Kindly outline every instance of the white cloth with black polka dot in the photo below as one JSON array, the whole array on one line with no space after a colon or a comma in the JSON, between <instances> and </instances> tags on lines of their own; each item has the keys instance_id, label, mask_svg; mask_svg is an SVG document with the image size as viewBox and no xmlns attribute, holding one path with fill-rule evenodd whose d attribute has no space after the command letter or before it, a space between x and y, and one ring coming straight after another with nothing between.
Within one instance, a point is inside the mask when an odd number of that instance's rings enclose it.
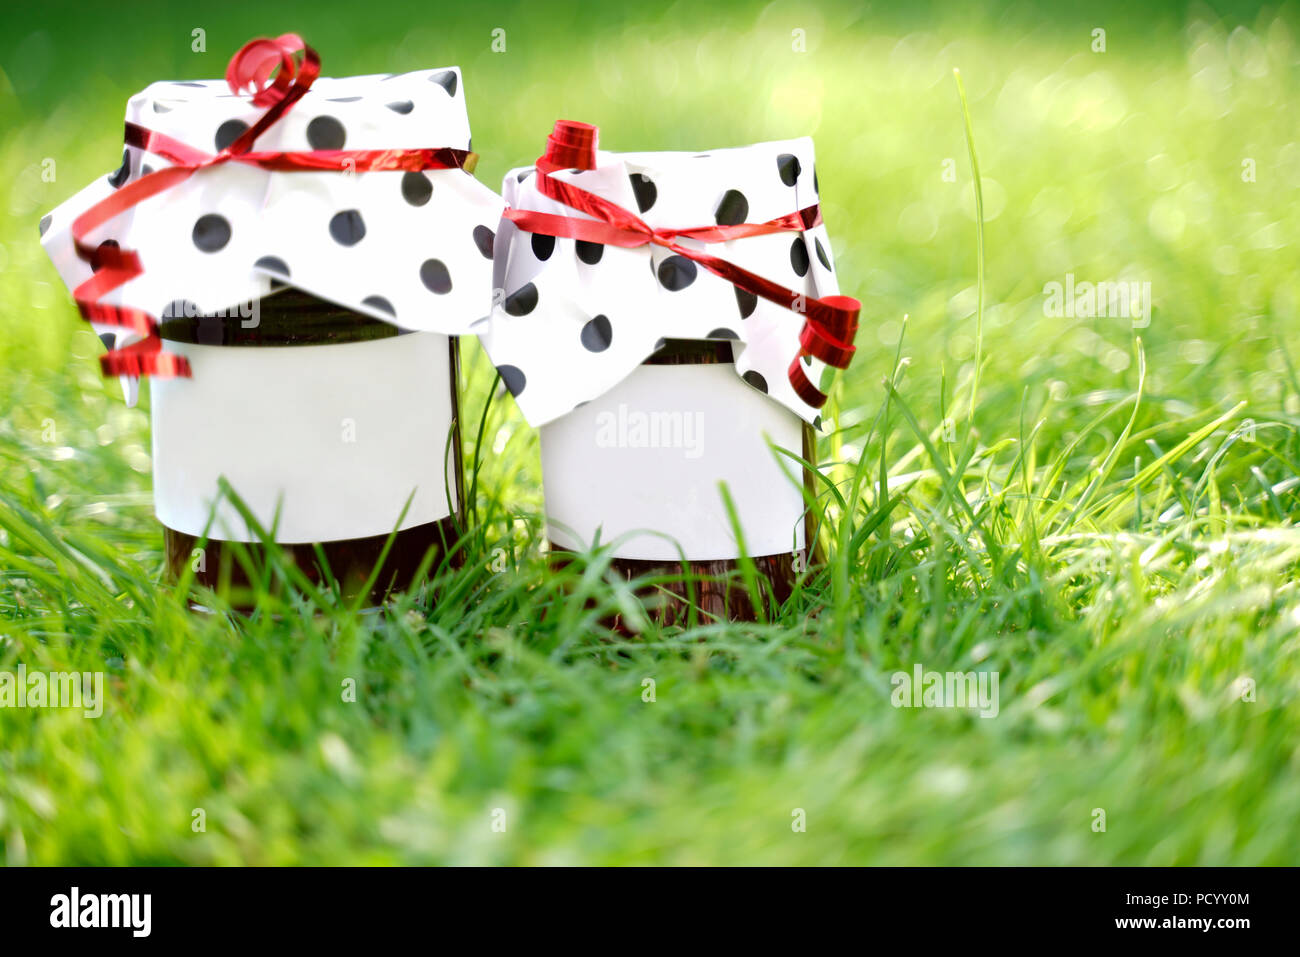
<instances>
[{"instance_id":1,"label":"white cloth with black polka dot","mask_svg":"<svg viewBox=\"0 0 1300 957\"><path fill-rule=\"evenodd\" d=\"M800 350L801 315L739 289L695 263L658 245L624 248L527 233L504 219L496 235L493 312L474 328L528 422L538 427L611 390L658 348L662 339L732 339L736 375L818 428L821 411L802 401L788 380L787 368ZM598 153L595 170L562 170L551 175L636 212L652 228L683 228L768 221L819 203L812 141L807 137L706 152ZM702 249L796 292L818 298L839 293L825 224L802 232L780 232L718 243L679 239L680 245ZM539 193L533 167L515 169L504 179L503 196L509 207L567 216L584 215ZM805 375L818 387L833 371L817 360L806 360Z\"/></svg>"},{"instance_id":2,"label":"white cloth with black polka dot","mask_svg":"<svg viewBox=\"0 0 1300 957\"><path fill-rule=\"evenodd\" d=\"M104 303L141 309L154 316L226 314L285 285L406 329L461 334L490 309L491 245L481 240L501 216L501 197L464 170L269 172L236 161L200 171L118 216L89 237L93 243L113 242L139 253L144 273L109 293ZM400 74L317 79L305 96L252 144L255 151L301 151L324 149L470 148L470 128L459 68L451 67ZM129 100L125 119L213 155L265 113L245 97L233 95L224 80L155 83ZM41 219L41 242L70 290L91 276L91 266L76 255L70 226L82 211L146 172L171 164L156 154L128 146L118 171L98 179ZM120 347L134 338L126 329L96 326Z\"/></svg>"}]
</instances>

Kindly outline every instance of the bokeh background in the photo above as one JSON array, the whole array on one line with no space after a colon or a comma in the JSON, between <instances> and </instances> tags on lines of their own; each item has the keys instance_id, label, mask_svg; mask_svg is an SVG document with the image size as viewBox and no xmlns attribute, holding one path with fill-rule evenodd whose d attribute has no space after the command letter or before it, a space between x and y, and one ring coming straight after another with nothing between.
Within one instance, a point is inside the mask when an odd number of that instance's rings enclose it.
<instances>
[{"instance_id":1,"label":"bokeh background","mask_svg":"<svg viewBox=\"0 0 1300 957\"><path fill-rule=\"evenodd\" d=\"M0 507L9 511L0 562L6 660L111 664L121 707L99 723L0 713L0 857L10 863L75 861L904 862L1296 862L1298 787L1294 496L1300 280L1294 243L1300 221L1300 23L1296 5L968 3L371 3L8 5L0 15ZM857 361L838 386L821 454L844 480L860 457L879 458L916 494L885 526L927 535L955 515L948 543L972 538L924 444L903 425L872 432L900 345L907 362L897 387L923 433L937 440L950 417L1012 492L1022 470L1061 468L1041 499L1011 494L1005 542L1041 535L1045 549L992 583L887 542L848 556L835 619L799 607L764 629L658 637L619 661L590 633L529 632L541 498L535 438L506 401L493 406L480 484L517 559L511 618L370 625L326 633L186 623L133 599L123 580L156 581L161 541L149 512L148 400L129 410L94 362L100 348L36 243L39 216L120 161L124 101L153 80L214 78L249 37L298 31L321 53L326 76L461 65L484 183L534 159L557 117L598 123L605 148L702 150L807 134L815 137L823 201L842 289L864 303ZM1002 667L1005 716L993 722L889 709L888 673L917 659L932 667ZM1043 284L1077 279L1150 282L1152 321L1046 315ZM964 79L983 180L987 293L977 330L975 198L954 67ZM323 718L338 661L355 661L376 696L361 719ZM88 562L118 605L41 581L41 571L83 576ZM493 377L484 355L468 344L469 410L481 410ZM637 682L652 671L678 690L645 719ZM502 839L476 824L498 805L529 822ZM1245 674L1262 689L1249 718L1224 709ZM1174 448L1183 451L1134 490L1119 481ZM1080 519L1050 536L1055 495ZM1138 379L1139 353L1146 357L1141 412L1125 432ZM810 808L810 831L791 837L792 807ZM196 839L188 815L208 806L211 833ZM973 418L968 394L978 349L984 364ZM1094 807L1112 809L1108 833L1090 829ZM1033 456L1013 448L1040 421ZM53 447L39 437L48 418L63 436ZM204 29L207 53L191 52L194 29Z\"/></svg>"}]
</instances>

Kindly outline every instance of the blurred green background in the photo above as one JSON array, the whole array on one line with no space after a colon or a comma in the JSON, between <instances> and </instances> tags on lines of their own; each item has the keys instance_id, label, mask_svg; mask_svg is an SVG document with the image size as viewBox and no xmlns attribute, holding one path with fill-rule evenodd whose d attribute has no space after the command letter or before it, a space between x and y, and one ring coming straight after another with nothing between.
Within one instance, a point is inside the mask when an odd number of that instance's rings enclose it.
<instances>
[{"instance_id":1,"label":"blurred green background","mask_svg":"<svg viewBox=\"0 0 1300 957\"><path fill-rule=\"evenodd\" d=\"M1270 344L1279 323L1294 315L1300 288L1282 250L1294 232L1300 157L1294 112L1296 37L1286 10L1116 3L1084 12L1024 4L962 10L941 5L781 4L651 8L590 3L448 6L287 4L256 11L234 4L178 8L139 2L126 12L51 5L8 10L0 51L4 164L10 199L3 209L6 329L27 370L57 368L90 342L65 311L66 297L24 229L55 204L120 161L120 122L126 98L157 78L221 77L230 53L250 37L295 29L321 51L327 75L395 71L455 63L463 67L482 181L497 187L504 172L537 156L556 117L597 122L606 148L697 150L807 134L816 137L823 201L846 290L864 301L863 348L845 394L850 405L888 370L903 314L910 314L912 343L925 346L909 374L937 399L940 370L955 379L974 353L974 251L970 175L951 70L961 67L971 100L985 180L990 306L985 325L990 388L1018 391L1028 379L1099 388L1119 386L1131 370L1131 330L1125 322L1073 322L1043 315L1043 284L1066 276L1149 280L1160 318L1144 337L1154 391L1202 400L1265 395L1283 365ZM57 161L57 182L42 183L39 163L49 156ZM206 29L207 54L191 53L191 30ZM506 30L506 53L491 52L491 30ZM1105 29L1106 53L1093 53L1092 30ZM1255 162L1255 182L1242 182L1244 159ZM806 53L792 50L794 30L804 31Z\"/></svg>"},{"instance_id":2,"label":"blurred green background","mask_svg":"<svg viewBox=\"0 0 1300 957\"><path fill-rule=\"evenodd\" d=\"M1085 10L1044 3L414 4L29 5L0 13L0 483L0 605L7 620L0 661L112 670L114 699L99 722L53 713L0 712L0 858L9 863L150 862L1295 863L1300 856L1295 495L1300 386L1289 363L1297 342L1300 40L1296 5L1103 3ZM155 592L162 543L149 510L148 404L127 410L93 361L100 348L36 243L38 217L120 161L124 100L154 80L215 78L247 38L295 30L321 53L326 76L460 65L484 183L534 159L557 117L598 123L604 148L698 150L811 134L842 289L864 303L858 358L838 387L821 453L835 482L848 483L861 460L872 482L882 453L900 502L868 490L859 511L830 507L842 530L877 525L834 545L831 573L768 624L651 635L622 651L547 585L538 551L540 488L535 437L505 400L491 408L479 505L492 542L510 544L511 572L479 583L440 612L413 603L374 621L196 622ZM1004 713L996 720L890 708L888 674L920 660L930 669L1000 668ZM1076 279L1150 282L1152 321L1046 315L1043 285ZM987 295L977 323L975 202L953 68L965 81L983 180ZM482 353L467 345L469 414L481 412L493 377ZM365 675L359 713L337 708L339 674ZM891 375L909 412L876 422ZM504 836L486 826L496 806L518 820ZM658 677L659 702L640 701L643 676ZM978 349L984 364L973 415L971 381ZM809 810L807 833L790 831L794 807ZM193 808L207 808L208 831L191 830ZM205 29L207 53L191 52L193 29ZM41 441L45 420L58 422L59 443ZM1111 815L1105 834L1091 828L1097 807Z\"/></svg>"}]
</instances>

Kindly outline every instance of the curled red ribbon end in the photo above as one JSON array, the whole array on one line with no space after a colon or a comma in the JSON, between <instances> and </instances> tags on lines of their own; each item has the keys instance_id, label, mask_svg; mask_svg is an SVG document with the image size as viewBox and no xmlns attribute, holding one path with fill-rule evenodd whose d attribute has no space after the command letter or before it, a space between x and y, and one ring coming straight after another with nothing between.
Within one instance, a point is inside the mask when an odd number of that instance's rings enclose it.
<instances>
[{"instance_id":1,"label":"curled red ribbon end","mask_svg":"<svg viewBox=\"0 0 1300 957\"><path fill-rule=\"evenodd\" d=\"M565 168L591 170L596 168L596 152L598 140L598 127L577 121L557 120L547 142L544 158L554 169Z\"/></svg>"},{"instance_id":2,"label":"curled red ribbon end","mask_svg":"<svg viewBox=\"0 0 1300 957\"><path fill-rule=\"evenodd\" d=\"M142 201L184 181L199 170L233 161L272 171L354 171L461 169L472 171L478 156L471 151L449 148L378 150L317 150L301 152L252 152L252 143L305 95L321 71L319 55L296 34L285 34L273 39L250 40L232 57L226 72L226 82L236 95L247 95L267 112L223 150L213 156L163 134L127 122L125 144L159 155L176 165L145 174L81 213L73 222L71 231L77 255L90 264L95 273L72 292L82 317L95 323L126 327L145 338L100 357L105 375L191 376L190 364L184 357L162 352L157 319L141 310L104 304L102 298L144 272L138 254L109 241L93 246L87 238L91 232Z\"/></svg>"},{"instance_id":3,"label":"curled red ribbon end","mask_svg":"<svg viewBox=\"0 0 1300 957\"><path fill-rule=\"evenodd\" d=\"M236 95L251 95L253 104L269 108L264 116L216 156L207 155L164 137L158 138L177 148L170 151L157 150L179 165L155 171L126 186L79 215L71 228L77 255L90 263L95 274L76 288L73 294L81 315L90 322L127 327L143 337L140 341L100 356L104 375L190 377L190 364L184 357L162 351L157 319L141 310L104 304L101 298L144 272L137 253L108 243L92 246L86 239L90 232L144 200L189 178L199 169L226 161L248 151L257 137L304 95L319 73L319 57L296 34L286 34L274 39L256 39L244 45L231 59L225 80ZM155 145L149 132L127 124L126 143L146 148Z\"/></svg>"},{"instance_id":4,"label":"curled red ribbon end","mask_svg":"<svg viewBox=\"0 0 1300 957\"><path fill-rule=\"evenodd\" d=\"M789 366L788 379L799 398L812 408L821 408L829 398L808 380L802 369L802 357L812 356L835 368L846 369L852 360L861 304L855 298L838 295L816 299L779 285L723 259L674 241L683 238L713 243L785 231L803 232L823 222L817 204L767 222L677 229L654 229L632 212L597 195L548 175L560 169L594 170L598 128L589 124L560 120L550 134L544 155L535 163L538 190L548 197L594 218L588 219L508 208L503 215L525 231L626 247L656 244L690 260L744 290L806 317L799 337L801 349Z\"/></svg>"},{"instance_id":5,"label":"curled red ribbon end","mask_svg":"<svg viewBox=\"0 0 1300 957\"><path fill-rule=\"evenodd\" d=\"M151 336L120 349L114 350L100 357L101 370L106 377L123 375L137 377L148 375L163 377L191 377L191 366L185 357L160 351L162 340L156 336Z\"/></svg>"},{"instance_id":6,"label":"curled red ribbon end","mask_svg":"<svg viewBox=\"0 0 1300 957\"><path fill-rule=\"evenodd\" d=\"M285 98L299 71L299 63L295 55L308 49L302 38L295 34L285 34L274 39L258 38L247 43L230 59L225 78L233 94L251 96L252 104L263 107L271 107ZM273 82L267 82L276 67L280 69Z\"/></svg>"}]
</instances>

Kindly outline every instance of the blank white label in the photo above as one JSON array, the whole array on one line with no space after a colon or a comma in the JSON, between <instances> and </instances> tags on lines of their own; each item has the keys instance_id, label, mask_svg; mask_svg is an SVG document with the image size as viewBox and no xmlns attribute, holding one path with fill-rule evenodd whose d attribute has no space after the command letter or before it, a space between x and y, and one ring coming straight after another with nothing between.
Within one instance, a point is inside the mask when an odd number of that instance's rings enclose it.
<instances>
[{"instance_id":1,"label":"blank white label","mask_svg":"<svg viewBox=\"0 0 1300 957\"><path fill-rule=\"evenodd\" d=\"M203 534L218 498L218 479L225 477L262 526L269 530L278 517L275 539L283 543L321 542L374 536L435 521L452 514L446 476L453 460L446 445L452 418L449 341L445 335L422 332L356 343L276 347L214 346L167 342L167 349L189 357L193 377L151 380L155 507L158 520L172 529L195 536ZM228 501L219 502L209 533L213 538L245 542L259 540ZM415 494L399 527L398 520L411 493Z\"/></svg>"},{"instance_id":2,"label":"blank white label","mask_svg":"<svg viewBox=\"0 0 1300 957\"><path fill-rule=\"evenodd\" d=\"M741 552L718 486L725 481L743 531L745 551L754 556L789 553L804 546L802 470L798 463L770 448L768 442L802 455L801 422L795 415L742 382L729 364L695 365L643 365L604 395L540 429L541 451L549 539L556 545L581 551L595 542L618 542L613 551L616 557L647 560L721 560L738 558Z\"/></svg>"}]
</instances>

